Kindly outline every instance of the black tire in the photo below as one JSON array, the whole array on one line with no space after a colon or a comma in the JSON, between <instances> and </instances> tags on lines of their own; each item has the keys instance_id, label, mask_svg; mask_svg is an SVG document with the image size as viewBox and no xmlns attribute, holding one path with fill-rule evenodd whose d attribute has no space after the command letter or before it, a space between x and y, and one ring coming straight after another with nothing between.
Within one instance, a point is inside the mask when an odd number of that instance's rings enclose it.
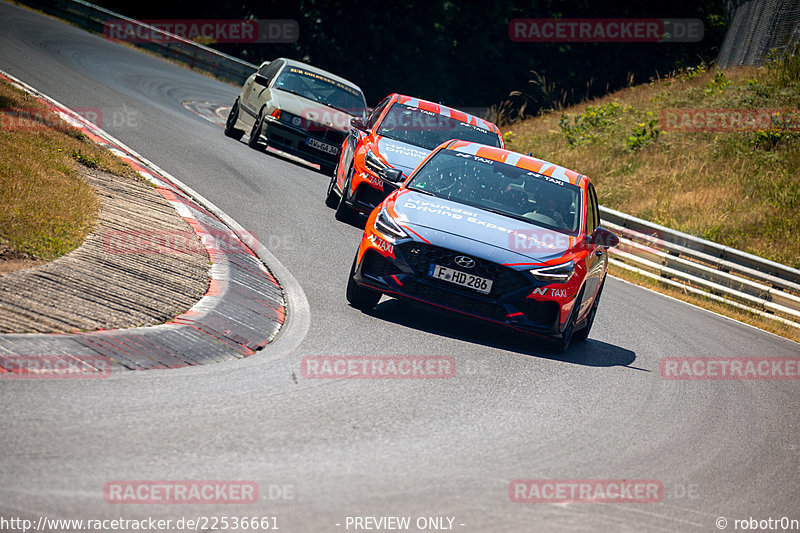
<instances>
[{"instance_id":1,"label":"black tire","mask_svg":"<svg viewBox=\"0 0 800 533\"><path fill-rule=\"evenodd\" d=\"M338 172L338 165L337 165L329 182L326 195L325 202L326 206L333 209L337 208L339 201L339 196L336 192L336 176Z\"/></svg>"},{"instance_id":2,"label":"black tire","mask_svg":"<svg viewBox=\"0 0 800 533\"><path fill-rule=\"evenodd\" d=\"M248 146L254 149L259 149L259 140L261 136L261 132L263 127L264 115L264 107L260 111L258 116L252 127L248 141Z\"/></svg>"},{"instance_id":3,"label":"black tire","mask_svg":"<svg viewBox=\"0 0 800 533\"><path fill-rule=\"evenodd\" d=\"M339 201L339 202L336 208L335 217L339 221L347 223L353 223L356 218L356 213L348 204L346 199L347 191L350 187L354 170L351 164Z\"/></svg>"},{"instance_id":4,"label":"black tire","mask_svg":"<svg viewBox=\"0 0 800 533\"><path fill-rule=\"evenodd\" d=\"M356 258L354 258L347 284L346 297L349 304L353 307L362 311L367 311L373 309L377 304L381 297L382 293L359 285L355 282L354 277L356 266Z\"/></svg>"},{"instance_id":5,"label":"black tire","mask_svg":"<svg viewBox=\"0 0 800 533\"><path fill-rule=\"evenodd\" d=\"M559 353L565 352L569 346L574 335L574 328L579 310L583 292L583 288L575 300L575 304L569 317L564 331L560 339L554 341L554 348Z\"/></svg>"},{"instance_id":6,"label":"black tire","mask_svg":"<svg viewBox=\"0 0 800 533\"><path fill-rule=\"evenodd\" d=\"M239 111L238 98L234 103L227 118L224 133L228 137L232 138L236 140L240 140L244 134L244 131L235 128L238 119Z\"/></svg>"},{"instance_id":7,"label":"black tire","mask_svg":"<svg viewBox=\"0 0 800 533\"><path fill-rule=\"evenodd\" d=\"M590 333L595 317L597 309L603 289L605 281L604 279L599 289L591 308L585 327L573 334L573 340L583 341L587 339Z\"/></svg>"}]
</instances>

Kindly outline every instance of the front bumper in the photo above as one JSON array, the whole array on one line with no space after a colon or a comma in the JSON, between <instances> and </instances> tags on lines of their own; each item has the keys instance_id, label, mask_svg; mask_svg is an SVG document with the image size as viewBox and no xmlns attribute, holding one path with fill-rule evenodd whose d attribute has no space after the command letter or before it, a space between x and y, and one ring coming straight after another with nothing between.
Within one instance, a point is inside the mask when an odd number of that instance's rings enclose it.
<instances>
[{"instance_id":1,"label":"front bumper","mask_svg":"<svg viewBox=\"0 0 800 533\"><path fill-rule=\"evenodd\" d=\"M328 130L311 133L300 128L294 127L268 116L264 119L264 127L262 131L262 136L266 141L268 145L282 151L296 155L308 161L328 167L333 166L338 162L340 150L346 134L333 130ZM336 146L339 150L336 154L330 154L305 144L310 137L330 145Z\"/></svg>"},{"instance_id":2,"label":"front bumper","mask_svg":"<svg viewBox=\"0 0 800 533\"><path fill-rule=\"evenodd\" d=\"M354 276L357 283L395 297L411 299L508 327L530 334L551 338L559 338L564 325L560 319L564 312L568 315L574 302L575 295L559 299L539 295L535 298L528 297L536 289L542 290L547 285L537 281L528 274L480 258L473 273L493 279L492 291L487 295L427 276L428 267L431 262L452 268L459 268L449 261L461 253L417 242L407 242L392 247L390 255L365 237L366 248Z\"/></svg>"}]
</instances>

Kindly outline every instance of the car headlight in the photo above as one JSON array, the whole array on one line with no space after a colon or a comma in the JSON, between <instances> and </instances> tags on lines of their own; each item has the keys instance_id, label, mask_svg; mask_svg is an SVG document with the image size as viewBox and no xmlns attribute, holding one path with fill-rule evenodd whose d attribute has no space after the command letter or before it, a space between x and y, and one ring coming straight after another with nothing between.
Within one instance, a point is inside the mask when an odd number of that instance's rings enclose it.
<instances>
[{"instance_id":1,"label":"car headlight","mask_svg":"<svg viewBox=\"0 0 800 533\"><path fill-rule=\"evenodd\" d=\"M376 217L375 228L385 236L387 241L393 244L399 239L403 239L409 236L402 228L388 213L385 208L382 208Z\"/></svg>"},{"instance_id":2,"label":"car headlight","mask_svg":"<svg viewBox=\"0 0 800 533\"><path fill-rule=\"evenodd\" d=\"M281 111L277 117L280 121L289 124L291 124L297 127L302 127L303 121L301 117L285 111Z\"/></svg>"},{"instance_id":3,"label":"car headlight","mask_svg":"<svg viewBox=\"0 0 800 533\"><path fill-rule=\"evenodd\" d=\"M536 269L532 269L529 271L534 278L538 280L553 283L567 283L574 273L574 263L571 259L569 262L560 265L541 267Z\"/></svg>"},{"instance_id":4,"label":"car headlight","mask_svg":"<svg viewBox=\"0 0 800 533\"><path fill-rule=\"evenodd\" d=\"M386 164L381 161L371 150L367 150L365 157L365 166L370 170L375 173L379 175L385 170L389 168Z\"/></svg>"}]
</instances>

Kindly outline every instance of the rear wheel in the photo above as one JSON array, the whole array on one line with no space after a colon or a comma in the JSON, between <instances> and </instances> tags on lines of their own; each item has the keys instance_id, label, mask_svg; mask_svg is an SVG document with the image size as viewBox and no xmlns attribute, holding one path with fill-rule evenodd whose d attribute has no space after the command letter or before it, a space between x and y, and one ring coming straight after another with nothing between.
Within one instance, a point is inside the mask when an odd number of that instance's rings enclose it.
<instances>
[{"instance_id":1,"label":"rear wheel","mask_svg":"<svg viewBox=\"0 0 800 533\"><path fill-rule=\"evenodd\" d=\"M232 106L226 121L224 132L225 135L238 141L244 135L244 131L235 128L238 120L239 110L238 98Z\"/></svg>"},{"instance_id":2,"label":"rear wheel","mask_svg":"<svg viewBox=\"0 0 800 533\"><path fill-rule=\"evenodd\" d=\"M354 277L356 270L356 257L353 262L347 284L346 297L349 304L353 307L362 311L367 311L373 309L377 304L381 297L381 293L359 285L355 282Z\"/></svg>"},{"instance_id":3,"label":"rear wheel","mask_svg":"<svg viewBox=\"0 0 800 533\"><path fill-rule=\"evenodd\" d=\"M338 205L336 208L335 218L340 221L348 223L354 222L356 215L355 211L349 206L346 200L347 192L351 186L354 169L351 164L351 166L348 172Z\"/></svg>"},{"instance_id":4,"label":"rear wheel","mask_svg":"<svg viewBox=\"0 0 800 533\"><path fill-rule=\"evenodd\" d=\"M252 127L248 141L248 146L255 149L259 149L259 142L263 128L264 116L265 109L262 108L257 118Z\"/></svg>"},{"instance_id":5,"label":"rear wheel","mask_svg":"<svg viewBox=\"0 0 800 533\"><path fill-rule=\"evenodd\" d=\"M603 290L605 279L604 279L600 287L593 303L586 322L586 326L580 330L574 333L573 338L576 340L582 341L587 339L590 333L595 317L601 294Z\"/></svg>"}]
</instances>

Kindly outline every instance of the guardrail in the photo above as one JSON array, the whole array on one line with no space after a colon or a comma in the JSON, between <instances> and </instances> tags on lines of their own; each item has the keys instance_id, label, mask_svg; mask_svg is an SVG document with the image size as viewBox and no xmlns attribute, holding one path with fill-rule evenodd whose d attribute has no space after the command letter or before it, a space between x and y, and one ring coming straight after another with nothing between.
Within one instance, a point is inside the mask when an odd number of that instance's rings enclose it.
<instances>
[{"instance_id":1,"label":"guardrail","mask_svg":"<svg viewBox=\"0 0 800 533\"><path fill-rule=\"evenodd\" d=\"M661 226L605 207L601 207L602 225L620 235L620 247L610 250L610 263L625 269L730 305L795 327L800 328L800 270Z\"/></svg>"},{"instance_id":2,"label":"guardrail","mask_svg":"<svg viewBox=\"0 0 800 533\"><path fill-rule=\"evenodd\" d=\"M149 50L165 57L185 64L192 68L205 71L221 79L240 85L259 67L248 62L223 53L203 45L166 32L162 30L82 0L18 0L24 4L72 23L86 30L103 34L110 21L122 21L135 27L146 28L149 34L164 36L164 42L141 42L133 43L138 47Z\"/></svg>"}]
</instances>

